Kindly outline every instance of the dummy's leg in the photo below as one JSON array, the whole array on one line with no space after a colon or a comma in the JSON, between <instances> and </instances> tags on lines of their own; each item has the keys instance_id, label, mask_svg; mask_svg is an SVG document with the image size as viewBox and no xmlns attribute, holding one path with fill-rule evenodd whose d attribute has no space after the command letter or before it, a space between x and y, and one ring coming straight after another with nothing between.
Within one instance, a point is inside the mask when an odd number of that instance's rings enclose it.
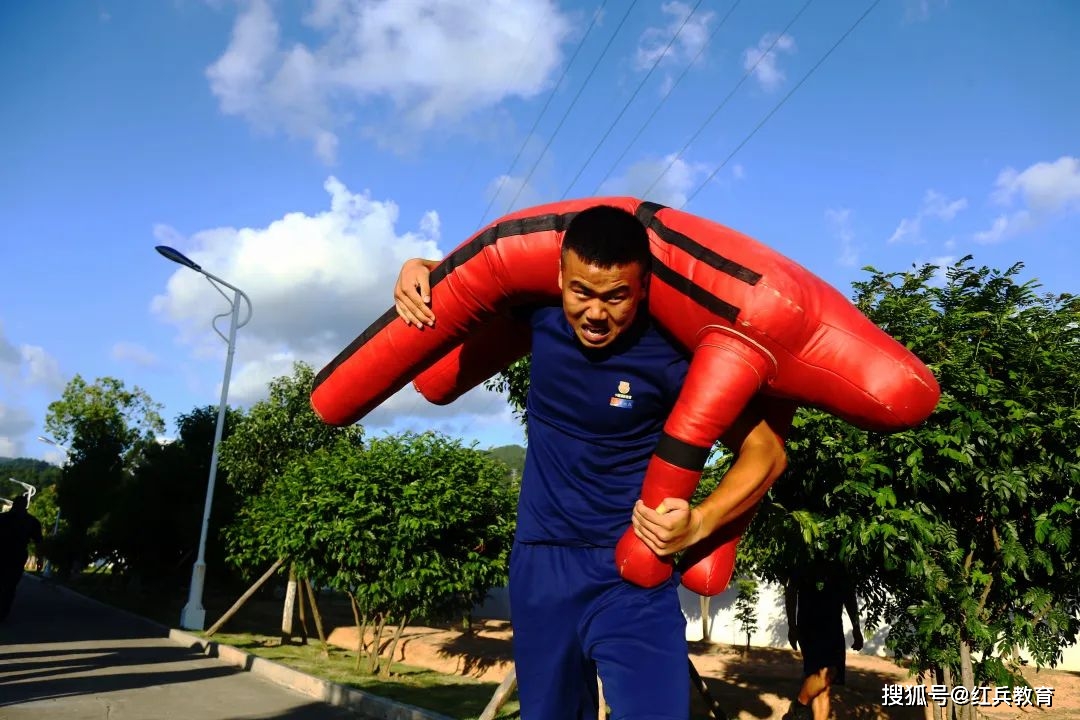
<instances>
[{"instance_id":1,"label":"dummy's leg","mask_svg":"<svg viewBox=\"0 0 1080 720\"><path fill-rule=\"evenodd\" d=\"M757 346L727 332L712 332L703 337L695 352L682 391L666 423L656 451L648 464L640 498L648 507L656 509L666 497L689 499L696 488L713 443L731 427L747 405L767 381L772 371L771 361ZM669 560L661 559L638 538L631 526L620 540L616 552L616 560L623 578L643 587L653 587L670 577L672 568Z\"/></svg>"}]
</instances>

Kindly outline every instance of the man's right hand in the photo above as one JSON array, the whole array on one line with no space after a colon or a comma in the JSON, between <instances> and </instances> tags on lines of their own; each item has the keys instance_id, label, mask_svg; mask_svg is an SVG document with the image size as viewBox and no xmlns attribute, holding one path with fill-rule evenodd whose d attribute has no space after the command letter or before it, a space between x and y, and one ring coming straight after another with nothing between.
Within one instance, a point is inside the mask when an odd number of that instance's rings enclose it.
<instances>
[{"instance_id":1,"label":"man's right hand","mask_svg":"<svg viewBox=\"0 0 1080 720\"><path fill-rule=\"evenodd\" d=\"M406 261L401 268L394 292L395 307L399 316L408 324L421 328L425 325L433 326L436 318L430 307L431 297L429 276L432 269L438 265L438 261L415 258Z\"/></svg>"}]
</instances>

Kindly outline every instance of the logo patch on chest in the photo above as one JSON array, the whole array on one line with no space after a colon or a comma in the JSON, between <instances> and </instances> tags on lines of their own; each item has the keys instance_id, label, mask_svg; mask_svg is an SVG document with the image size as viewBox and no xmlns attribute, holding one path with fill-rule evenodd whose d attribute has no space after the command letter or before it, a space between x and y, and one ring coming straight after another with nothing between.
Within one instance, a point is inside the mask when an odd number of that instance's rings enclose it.
<instances>
[{"instance_id":1,"label":"logo patch on chest","mask_svg":"<svg viewBox=\"0 0 1080 720\"><path fill-rule=\"evenodd\" d=\"M609 405L613 407L626 408L628 409L633 407L633 398L630 392L630 383L626 380L618 382L617 390L610 399Z\"/></svg>"}]
</instances>

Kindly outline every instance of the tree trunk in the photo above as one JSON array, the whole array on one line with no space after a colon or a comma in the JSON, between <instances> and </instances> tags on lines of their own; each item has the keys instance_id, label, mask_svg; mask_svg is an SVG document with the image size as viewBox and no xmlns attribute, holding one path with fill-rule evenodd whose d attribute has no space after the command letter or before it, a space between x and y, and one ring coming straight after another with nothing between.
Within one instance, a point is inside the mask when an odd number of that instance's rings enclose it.
<instances>
[{"instance_id":1,"label":"tree trunk","mask_svg":"<svg viewBox=\"0 0 1080 720\"><path fill-rule=\"evenodd\" d=\"M284 558L280 558L255 582L217 622L212 625L206 634L208 638L212 636L230 619L231 619L254 593L279 569L284 562Z\"/></svg>"},{"instance_id":2,"label":"tree trunk","mask_svg":"<svg viewBox=\"0 0 1080 720\"><path fill-rule=\"evenodd\" d=\"M306 605L305 594L298 585L297 600L298 598L298 617L300 622L301 638L301 644L305 646L308 642L309 632L306 616Z\"/></svg>"},{"instance_id":3,"label":"tree trunk","mask_svg":"<svg viewBox=\"0 0 1080 720\"><path fill-rule=\"evenodd\" d=\"M303 582L306 588L316 628L322 647L322 655L327 658L329 653L320 613L316 601L313 589L309 579L305 578Z\"/></svg>"},{"instance_id":4,"label":"tree trunk","mask_svg":"<svg viewBox=\"0 0 1080 720\"><path fill-rule=\"evenodd\" d=\"M938 720L937 710L935 704L928 694L927 700L923 707L924 720ZM919 684L924 686L927 692L930 690L929 685L933 685L933 675L932 671L924 671L919 673L918 678ZM930 682L926 682L929 676Z\"/></svg>"},{"instance_id":5,"label":"tree trunk","mask_svg":"<svg viewBox=\"0 0 1080 720\"><path fill-rule=\"evenodd\" d=\"M394 655L399 641L408 620L408 614L404 614L395 631L393 639L390 646L389 657L388 661L380 673L380 677L386 679L390 677L390 673L394 659Z\"/></svg>"},{"instance_id":6,"label":"tree trunk","mask_svg":"<svg viewBox=\"0 0 1080 720\"><path fill-rule=\"evenodd\" d=\"M369 669L369 674L375 674L379 669L379 661L381 653L381 645L383 630L384 630L387 618L386 613L379 615L379 622L374 634L371 655L371 661Z\"/></svg>"},{"instance_id":7,"label":"tree trunk","mask_svg":"<svg viewBox=\"0 0 1080 720\"><path fill-rule=\"evenodd\" d=\"M516 670L512 667L510 672L506 675L496 690L488 704L477 720L494 720L499 710L505 703L516 687Z\"/></svg>"},{"instance_id":8,"label":"tree trunk","mask_svg":"<svg viewBox=\"0 0 1080 720\"><path fill-rule=\"evenodd\" d=\"M367 629L367 615L365 615L361 621L360 612L360 606L356 602L356 596L349 592L349 603L352 608L352 620L356 625L356 671L360 674L360 659L364 654L364 634Z\"/></svg>"},{"instance_id":9,"label":"tree trunk","mask_svg":"<svg viewBox=\"0 0 1080 720\"><path fill-rule=\"evenodd\" d=\"M291 644L293 633L293 625L296 609L295 605L296 601L297 587L297 583L295 569L295 564L291 564L289 571L289 577L284 601L282 618L281 633L281 640L282 644Z\"/></svg>"},{"instance_id":10,"label":"tree trunk","mask_svg":"<svg viewBox=\"0 0 1080 720\"><path fill-rule=\"evenodd\" d=\"M966 640L961 640L960 645L960 658L961 682L963 686L973 693L975 692L975 685L970 646ZM976 714L974 702L969 702L960 708L959 716L961 720L974 720Z\"/></svg>"},{"instance_id":11,"label":"tree trunk","mask_svg":"<svg viewBox=\"0 0 1080 720\"><path fill-rule=\"evenodd\" d=\"M702 624L703 642L711 643L711 640L709 630L709 619L710 597L702 595L700 598L700 606L702 617Z\"/></svg>"},{"instance_id":12,"label":"tree trunk","mask_svg":"<svg viewBox=\"0 0 1080 720\"><path fill-rule=\"evenodd\" d=\"M943 710L945 720L952 720L954 708L951 698L953 683L951 668L947 666L943 668L943 674L944 678L943 683L945 686L947 694Z\"/></svg>"}]
</instances>

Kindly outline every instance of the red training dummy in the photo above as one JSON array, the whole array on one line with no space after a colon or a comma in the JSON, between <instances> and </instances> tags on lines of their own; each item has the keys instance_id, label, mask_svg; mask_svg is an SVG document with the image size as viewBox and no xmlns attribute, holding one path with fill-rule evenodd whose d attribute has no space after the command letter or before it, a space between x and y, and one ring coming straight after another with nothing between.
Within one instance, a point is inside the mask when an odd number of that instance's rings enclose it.
<instances>
[{"instance_id":1,"label":"red training dummy","mask_svg":"<svg viewBox=\"0 0 1080 720\"><path fill-rule=\"evenodd\" d=\"M412 380L427 400L445 405L529 352L529 328L506 317L514 305L561 299L558 279L562 233L578 210L608 204L634 213L647 229L654 258L647 305L651 316L692 354L687 378L645 475L641 497L653 509L666 497L690 498L700 479L709 451L757 396L764 407L815 406L867 431L899 431L920 424L935 408L941 392L931 372L917 357L871 322L838 291L800 265L747 236L703 218L630 197L579 199L527 209L502 217L454 249L431 273L432 309L439 322L422 332L401 322L392 307L317 375L311 401L315 411L327 424L346 425L359 420ZM721 593L731 577L735 545L752 514L689 550L691 563L681 578L687 588L708 596ZM671 576L671 564L657 556L628 529L615 552L623 578L650 588ZM774 429L782 437L787 428L782 419Z\"/></svg>"}]
</instances>

